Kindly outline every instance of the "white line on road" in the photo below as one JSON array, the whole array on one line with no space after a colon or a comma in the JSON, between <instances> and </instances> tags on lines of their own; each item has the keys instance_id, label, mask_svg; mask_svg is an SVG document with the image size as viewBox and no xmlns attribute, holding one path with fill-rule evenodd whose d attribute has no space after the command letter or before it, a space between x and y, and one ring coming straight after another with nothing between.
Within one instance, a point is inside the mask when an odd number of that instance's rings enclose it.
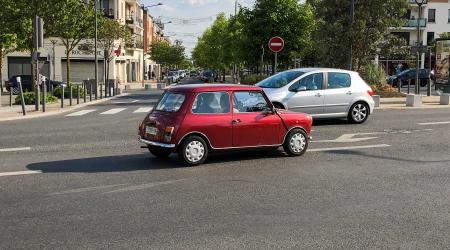
<instances>
[{"instance_id":1,"label":"white line on road","mask_svg":"<svg viewBox=\"0 0 450 250\"><path fill-rule=\"evenodd\" d=\"M0 173L0 177L3 176L13 176L22 175L35 174L39 174L43 172L39 170L34 171L30 170L31 171L20 171L10 172L6 172Z\"/></svg>"},{"instance_id":2,"label":"white line on road","mask_svg":"<svg viewBox=\"0 0 450 250\"><path fill-rule=\"evenodd\" d=\"M111 103L118 104L122 104L135 103L139 101L137 100L133 100L131 101L119 101L113 102Z\"/></svg>"},{"instance_id":3,"label":"white line on road","mask_svg":"<svg viewBox=\"0 0 450 250\"><path fill-rule=\"evenodd\" d=\"M7 152L22 151L27 151L32 149L29 147L21 147L19 148L5 148L1 149L0 147L0 152Z\"/></svg>"},{"instance_id":4,"label":"white line on road","mask_svg":"<svg viewBox=\"0 0 450 250\"><path fill-rule=\"evenodd\" d=\"M151 111L153 107L142 107L140 108L139 108L132 113L147 113Z\"/></svg>"},{"instance_id":5,"label":"white line on road","mask_svg":"<svg viewBox=\"0 0 450 250\"><path fill-rule=\"evenodd\" d=\"M170 184L175 183L186 179L178 179L180 180L167 181L151 183L148 183L139 185L131 186L124 188L119 189L107 192L104 193L114 193L123 192L140 190L157 186Z\"/></svg>"},{"instance_id":6,"label":"white line on road","mask_svg":"<svg viewBox=\"0 0 450 250\"><path fill-rule=\"evenodd\" d=\"M422 123L418 123L418 125L433 125L446 124L450 124L450 121L443 121L441 122L432 122Z\"/></svg>"},{"instance_id":7,"label":"white line on road","mask_svg":"<svg viewBox=\"0 0 450 250\"><path fill-rule=\"evenodd\" d=\"M374 148L389 147L392 145L384 144L380 144L378 145L374 145L356 146L342 147L326 148L308 149L308 152L317 152L334 151L339 151L355 149L361 149Z\"/></svg>"},{"instance_id":8,"label":"white line on road","mask_svg":"<svg viewBox=\"0 0 450 250\"><path fill-rule=\"evenodd\" d=\"M104 189L105 189L122 186L126 185L124 184L116 184L114 185L108 185L91 187L81 188L64 191L59 192L51 193L51 195L57 195L66 194L79 193L93 191Z\"/></svg>"},{"instance_id":9,"label":"white line on road","mask_svg":"<svg viewBox=\"0 0 450 250\"><path fill-rule=\"evenodd\" d=\"M80 116L96 111L95 109L90 109L86 110L83 110L76 112L66 115L67 116L71 117L72 116Z\"/></svg>"},{"instance_id":10,"label":"white line on road","mask_svg":"<svg viewBox=\"0 0 450 250\"><path fill-rule=\"evenodd\" d=\"M107 111L101 113L99 113L104 115L109 114L116 114L126 109L127 108L115 108L111 109Z\"/></svg>"}]
</instances>

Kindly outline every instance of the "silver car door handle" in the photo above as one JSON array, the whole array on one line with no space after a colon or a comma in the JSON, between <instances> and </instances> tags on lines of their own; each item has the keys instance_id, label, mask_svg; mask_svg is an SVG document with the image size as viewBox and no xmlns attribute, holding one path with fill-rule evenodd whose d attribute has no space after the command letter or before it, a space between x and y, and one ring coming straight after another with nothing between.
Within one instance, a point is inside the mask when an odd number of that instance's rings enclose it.
<instances>
[{"instance_id":1,"label":"silver car door handle","mask_svg":"<svg viewBox=\"0 0 450 250\"><path fill-rule=\"evenodd\" d=\"M348 90L347 95L351 95L352 93L353 92L349 91Z\"/></svg>"},{"instance_id":2,"label":"silver car door handle","mask_svg":"<svg viewBox=\"0 0 450 250\"><path fill-rule=\"evenodd\" d=\"M319 93L318 92L315 96L318 97L320 97L323 96Z\"/></svg>"}]
</instances>

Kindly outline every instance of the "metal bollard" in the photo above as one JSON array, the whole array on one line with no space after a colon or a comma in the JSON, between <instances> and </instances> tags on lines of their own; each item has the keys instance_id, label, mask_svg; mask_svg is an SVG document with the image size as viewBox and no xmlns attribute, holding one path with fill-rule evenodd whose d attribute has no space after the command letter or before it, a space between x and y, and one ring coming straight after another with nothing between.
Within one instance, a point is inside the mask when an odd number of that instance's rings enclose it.
<instances>
[{"instance_id":1,"label":"metal bollard","mask_svg":"<svg viewBox=\"0 0 450 250\"><path fill-rule=\"evenodd\" d=\"M73 94L73 90L72 86L74 85L70 84L69 85L69 89L70 87L69 92L69 96L70 100L69 101L71 107L72 105Z\"/></svg>"},{"instance_id":2,"label":"metal bollard","mask_svg":"<svg viewBox=\"0 0 450 250\"><path fill-rule=\"evenodd\" d=\"M83 94L84 103L86 103L86 96L87 92L86 87L86 83L87 82L83 81L83 86L84 96Z\"/></svg>"},{"instance_id":3,"label":"metal bollard","mask_svg":"<svg viewBox=\"0 0 450 250\"><path fill-rule=\"evenodd\" d=\"M407 93L410 94L411 80L410 78L408 81L408 89Z\"/></svg>"},{"instance_id":4,"label":"metal bollard","mask_svg":"<svg viewBox=\"0 0 450 250\"><path fill-rule=\"evenodd\" d=\"M13 89L14 88L10 87L9 96L9 106L12 106L12 95Z\"/></svg>"},{"instance_id":5,"label":"metal bollard","mask_svg":"<svg viewBox=\"0 0 450 250\"><path fill-rule=\"evenodd\" d=\"M46 104L47 88L47 82L45 77L43 77L44 79L43 83L43 87L42 96L43 96L42 105L43 112L46 112Z\"/></svg>"},{"instance_id":6,"label":"metal bollard","mask_svg":"<svg viewBox=\"0 0 450 250\"><path fill-rule=\"evenodd\" d=\"M81 86L77 85L77 106L80 102L80 87Z\"/></svg>"},{"instance_id":7,"label":"metal bollard","mask_svg":"<svg viewBox=\"0 0 450 250\"><path fill-rule=\"evenodd\" d=\"M62 84L61 87L61 108L64 108L64 95L65 97L64 88L64 84Z\"/></svg>"},{"instance_id":8,"label":"metal bollard","mask_svg":"<svg viewBox=\"0 0 450 250\"><path fill-rule=\"evenodd\" d=\"M100 85L100 99L103 99L103 87L104 86Z\"/></svg>"},{"instance_id":9,"label":"metal bollard","mask_svg":"<svg viewBox=\"0 0 450 250\"><path fill-rule=\"evenodd\" d=\"M22 111L24 116L26 115L25 101L24 99L23 90L22 86L21 79L20 77L17 77L16 80L19 86L19 89L21 100Z\"/></svg>"},{"instance_id":10,"label":"metal bollard","mask_svg":"<svg viewBox=\"0 0 450 250\"><path fill-rule=\"evenodd\" d=\"M90 101L92 101L92 83L90 83L89 86L90 92L89 90L90 94Z\"/></svg>"},{"instance_id":11,"label":"metal bollard","mask_svg":"<svg viewBox=\"0 0 450 250\"><path fill-rule=\"evenodd\" d=\"M402 82L399 78L397 83L398 87L397 85L398 89L399 94L401 92Z\"/></svg>"}]
</instances>

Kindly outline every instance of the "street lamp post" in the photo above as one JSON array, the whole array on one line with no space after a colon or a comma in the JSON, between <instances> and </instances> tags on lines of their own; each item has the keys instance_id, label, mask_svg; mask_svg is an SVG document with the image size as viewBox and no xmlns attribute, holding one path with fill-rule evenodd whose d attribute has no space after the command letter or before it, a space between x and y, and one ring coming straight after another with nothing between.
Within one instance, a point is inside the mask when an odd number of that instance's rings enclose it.
<instances>
[{"instance_id":1,"label":"street lamp post","mask_svg":"<svg viewBox=\"0 0 450 250\"><path fill-rule=\"evenodd\" d=\"M97 47L98 33L98 29L97 10L97 0L94 0L94 4L95 26L94 45L94 50L95 56L94 54L95 62L95 98L97 101L98 97L98 58L97 53L98 49Z\"/></svg>"},{"instance_id":2,"label":"street lamp post","mask_svg":"<svg viewBox=\"0 0 450 250\"><path fill-rule=\"evenodd\" d=\"M349 64L349 70L352 70L353 66L352 59L353 61L353 46L352 42L354 41L350 41L350 47ZM353 27L354 18L355 12L355 0L352 0L351 5L351 27Z\"/></svg>"},{"instance_id":3,"label":"street lamp post","mask_svg":"<svg viewBox=\"0 0 450 250\"><path fill-rule=\"evenodd\" d=\"M420 35L420 28L422 17L422 5L427 3L428 0L415 0L416 4L418 5L419 17L417 21L417 46L416 65L416 73L415 90L415 94L418 95L420 94L419 75L419 69L420 67L419 62L419 58L421 55L422 43Z\"/></svg>"},{"instance_id":4,"label":"street lamp post","mask_svg":"<svg viewBox=\"0 0 450 250\"><path fill-rule=\"evenodd\" d=\"M145 49L145 44L144 39L146 39L146 37L143 37L142 46L143 51L142 52L142 87L146 86L145 85ZM154 7L164 5L161 3L156 3L158 4L148 5L149 6L142 5L143 15L146 15L146 10L151 7ZM145 31L145 23L143 23L143 28Z\"/></svg>"}]
</instances>

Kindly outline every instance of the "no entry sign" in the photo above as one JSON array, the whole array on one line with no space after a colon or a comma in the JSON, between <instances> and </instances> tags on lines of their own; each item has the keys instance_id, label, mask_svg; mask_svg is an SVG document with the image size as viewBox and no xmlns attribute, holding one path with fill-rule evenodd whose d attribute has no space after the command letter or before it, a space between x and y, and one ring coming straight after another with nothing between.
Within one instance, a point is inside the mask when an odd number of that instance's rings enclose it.
<instances>
[{"instance_id":1,"label":"no entry sign","mask_svg":"<svg viewBox=\"0 0 450 250\"><path fill-rule=\"evenodd\" d=\"M284 47L284 40L280 37L272 37L269 41L269 47L272 51L276 53L282 51Z\"/></svg>"}]
</instances>

